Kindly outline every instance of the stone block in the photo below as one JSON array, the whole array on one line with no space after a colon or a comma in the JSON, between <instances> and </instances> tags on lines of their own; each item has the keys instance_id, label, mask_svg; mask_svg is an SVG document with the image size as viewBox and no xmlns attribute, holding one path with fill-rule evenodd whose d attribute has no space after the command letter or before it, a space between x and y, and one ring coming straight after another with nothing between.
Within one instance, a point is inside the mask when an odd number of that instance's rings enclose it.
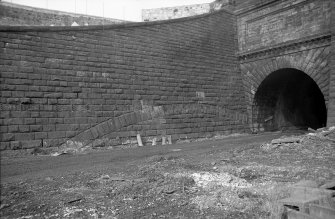
<instances>
[{"instance_id":1,"label":"stone block","mask_svg":"<svg viewBox=\"0 0 335 219\"><path fill-rule=\"evenodd\" d=\"M280 200L278 201L283 205L290 206L294 206L298 207L300 211L304 213L308 213L308 209L310 204L318 204L324 202L325 199L328 199L334 195L335 195L335 191L331 190L321 189L317 188L303 187L295 186L291 188L291 197Z\"/></svg>"},{"instance_id":2,"label":"stone block","mask_svg":"<svg viewBox=\"0 0 335 219\"><path fill-rule=\"evenodd\" d=\"M126 126L128 126L134 123L132 123L131 113L128 113L124 115L125 120L126 124Z\"/></svg>"},{"instance_id":3,"label":"stone block","mask_svg":"<svg viewBox=\"0 0 335 219\"><path fill-rule=\"evenodd\" d=\"M21 142L19 141L14 141L10 142L10 149L14 150L21 149L22 149Z\"/></svg>"},{"instance_id":4,"label":"stone block","mask_svg":"<svg viewBox=\"0 0 335 219\"><path fill-rule=\"evenodd\" d=\"M35 133L35 137L36 141L38 139L46 139L48 137L48 133L46 132L35 132L34 135Z\"/></svg>"},{"instance_id":5,"label":"stone block","mask_svg":"<svg viewBox=\"0 0 335 219\"><path fill-rule=\"evenodd\" d=\"M109 129L111 129L108 121L107 121L105 122L104 122L96 126L99 133L99 136L102 136L108 134L111 130Z\"/></svg>"},{"instance_id":6,"label":"stone block","mask_svg":"<svg viewBox=\"0 0 335 219\"><path fill-rule=\"evenodd\" d=\"M99 134L97 126L93 127L88 130L92 133L91 137L92 135L93 139L95 139L99 137Z\"/></svg>"},{"instance_id":7,"label":"stone block","mask_svg":"<svg viewBox=\"0 0 335 219\"><path fill-rule=\"evenodd\" d=\"M65 138L66 136L66 132L64 131L54 131L52 132L48 132L48 138L51 139L58 139Z\"/></svg>"},{"instance_id":8,"label":"stone block","mask_svg":"<svg viewBox=\"0 0 335 219\"><path fill-rule=\"evenodd\" d=\"M334 219L335 217L335 209L330 208L328 207L312 204L309 207L309 213L313 218L328 219Z\"/></svg>"},{"instance_id":9,"label":"stone block","mask_svg":"<svg viewBox=\"0 0 335 219\"><path fill-rule=\"evenodd\" d=\"M0 151L4 150L11 149L10 146L10 142L0 142Z\"/></svg>"},{"instance_id":10,"label":"stone block","mask_svg":"<svg viewBox=\"0 0 335 219\"><path fill-rule=\"evenodd\" d=\"M5 133L1 135L1 142L5 142L12 141L15 139L15 135L12 133Z\"/></svg>"},{"instance_id":11,"label":"stone block","mask_svg":"<svg viewBox=\"0 0 335 219\"><path fill-rule=\"evenodd\" d=\"M309 215L305 213L299 212L301 211L292 210L288 210L287 213L287 219L322 219L320 218L316 218Z\"/></svg>"},{"instance_id":12,"label":"stone block","mask_svg":"<svg viewBox=\"0 0 335 219\"><path fill-rule=\"evenodd\" d=\"M47 98L62 98L63 97L63 93L47 93L49 94L45 94L44 97Z\"/></svg>"},{"instance_id":13,"label":"stone block","mask_svg":"<svg viewBox=\"0 0 335 219\"><path fill-rule=\"evenodd\" d=\"M15 140L18 141L22 141L27 140L25 141L30 140L34 140L34 133L19 133L15 134Z\"/></svg>"},{"instance_id":14,"label":"stone block","mask_svg":"<svg viewBox=\"0 0 335 219\"><path fill-rule=\"evenodd\" d=\"M122 127L126 127L127 126L126 115L122 115L118 117L118 118L120 122L120 126Z\"/></svg>"},{"instance_id":15,"label":"stone block","mask_svg":"<svg viewBox=\"0 0 335 219\"><path fill-rule=\"evenodd\" d=\"M119 117L116 117L112 120L114 120L114 123L115 131L120 130L122 127L122 125L120 121Z\"/></svg>"},{"instance_id":16,"label":"stone block","mask_svg":"<svg viewBox=\"0 0 335 219\"><path fill-rule=\"evenodd\" d=\"M145 130L145 135L148 136L156 136L157 135L157 131L155 130L147 130L146 132Z\"/></svg>"},{"instance_id":17,"label":"stone block","mask_svg":"<svg viewBox=\"0 0 335 219\"><path fill-rule=\"evenodd\" d=\"M131 122L129 123L132 124L137 124L138 122L135 112L131 112L133 113L130 113L129 117Z\"/></svg>"},{"instance_id":18,"label":"stone block","mask_svg":"<svg viewBox=\"0 0 335 219\"><path fill-rule=\"evenodd\" d=\"M110 132L112 132L116 130L114 117L113 119L111 119L107 121L108 123L109 128Z\"/></svg>"},{"instance_id":19,"label":"stone block","mask_svg":"<svg viewBox=\"0 0 335 219\"><path fill-rule=\"evenodd\" d=\"M66 138L72 138L76 136L77 132L75 131L66 131Z\"/></svg>"},{"instance_id":20,"label":"stone block","mask_svg":"<svg viewBox=\"0 0 335 219\"><path fill-rule=\"evenodd\" d=\"M42 147L42 145L41 140L33 140L29 141L21 141L21 145L22 149L28 149Z\"/></svg>"}]
</instances>

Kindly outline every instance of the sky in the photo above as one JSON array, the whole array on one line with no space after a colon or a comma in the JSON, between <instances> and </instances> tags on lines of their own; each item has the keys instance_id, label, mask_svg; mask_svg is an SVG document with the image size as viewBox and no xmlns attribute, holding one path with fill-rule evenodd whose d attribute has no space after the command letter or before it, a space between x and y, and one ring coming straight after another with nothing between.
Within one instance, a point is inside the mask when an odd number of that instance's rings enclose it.
<instances>
[{"instance_id":1,"label":"sky","mask_svg":"<svg viewBox=\"0 0 335 219\"><path fill-rule=\"evenodd\" d=\"M153 8L170 7L183 5L200 4L212 2L215 0L2 0L4 1L29 6L49 9L83 14L114 18L123 20L136 21L141 21L141 9L146 9Z\"/></svg>"}]
</instances>

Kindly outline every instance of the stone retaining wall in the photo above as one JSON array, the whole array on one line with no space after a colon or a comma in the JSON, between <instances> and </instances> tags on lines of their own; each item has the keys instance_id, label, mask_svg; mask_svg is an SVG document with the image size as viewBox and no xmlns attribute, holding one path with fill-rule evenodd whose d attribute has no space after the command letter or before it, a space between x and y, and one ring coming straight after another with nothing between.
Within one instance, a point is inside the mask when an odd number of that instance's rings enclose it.
<instances>
[{"instance_id":1,"label":"stone retaining wall","mask_svg":"<svg viewBox=\"0 0 335 219\"><path fill-rule=\"evenodd\" d=\"M172 21L145 23L139 24L133 23L110 26L80 27L12 27L0 28L1 108L1 150L59 146L70 140L91 141L91 133L94 138L107 137L112 141L125 142L140 133L145 138L167 134L172 136L174 140L181 138L193 138L220 133L244 132L247 124L246 108L241 85L241 77L235 52L237 48L235 17L232 13L222 10L212 14ZM107 129L100 129L106 125Z\"/></svg>"}]
</instances>

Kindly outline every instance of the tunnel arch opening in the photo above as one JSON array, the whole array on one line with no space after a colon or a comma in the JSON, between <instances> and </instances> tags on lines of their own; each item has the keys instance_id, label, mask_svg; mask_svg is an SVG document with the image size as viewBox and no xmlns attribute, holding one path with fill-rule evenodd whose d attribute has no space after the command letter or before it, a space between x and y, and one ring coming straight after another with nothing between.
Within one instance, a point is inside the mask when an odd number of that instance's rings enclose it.
<instances>
[{"instance_id":1,"label":"tunnel arch opening","mask_svg":"<svg viewBox=\"0 0 335 219\"><path fill-rule=\"evenodd\" d=\"M297 129L308 129L309 127L315 129L326 126L327 122L327 111L324 97L320 89L314 80L304 72L293 68L284 68L273 72L262 81L255 94L252 110L252 114L253 124L256 124L258 131L271 131Z\"/></svg>"}]
</instances>

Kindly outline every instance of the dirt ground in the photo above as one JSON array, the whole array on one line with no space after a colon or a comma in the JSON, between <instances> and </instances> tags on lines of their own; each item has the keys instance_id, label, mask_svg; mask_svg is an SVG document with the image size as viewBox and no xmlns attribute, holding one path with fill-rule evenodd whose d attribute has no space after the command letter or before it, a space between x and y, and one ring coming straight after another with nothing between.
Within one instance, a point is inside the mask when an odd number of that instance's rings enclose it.
<instances>
[{"instance_id":1,"label":"dirt ground","mask_svg":"<svg viewBox=\"0 0 335 219\"><path fill-rule=\"evenodd\" d=\"M288 196L288 186L302 180L311 180L320 185L335 178L335 147L334 136L325 138L314 135L299 135L300 142L273 144L271 140L297 134L280 133L279 132L259 135L240 135L207 139L162 146L147 146L135 148L106 150L92 150L84 154L67 154L58 156L38 155L11 156L1 153L1 194L0 217L5 218L273 218L279 216L277 201Z\"/></svg>"}]
</instances>

